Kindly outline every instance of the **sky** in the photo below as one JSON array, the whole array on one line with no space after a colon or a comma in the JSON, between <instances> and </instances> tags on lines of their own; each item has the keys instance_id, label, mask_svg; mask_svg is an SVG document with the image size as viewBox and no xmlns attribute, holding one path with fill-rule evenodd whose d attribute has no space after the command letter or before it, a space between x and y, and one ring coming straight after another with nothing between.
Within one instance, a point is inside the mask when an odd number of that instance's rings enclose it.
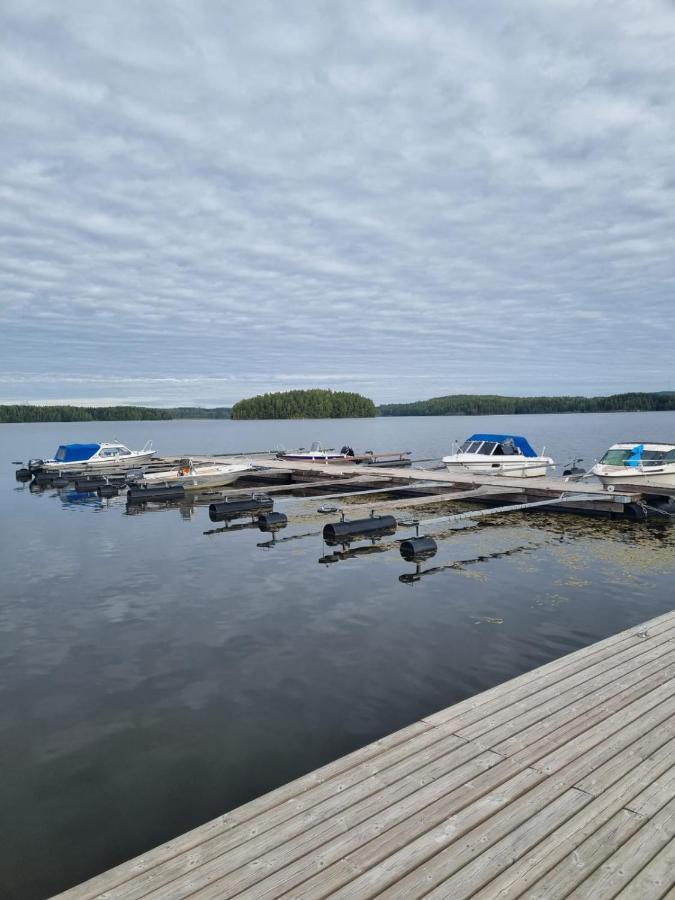
<instances>
[{"instance_id":1,"label":"sky","mask_svg":"<svg viewBox=\"0 0 675 900\"><path fill-rule=\"evenodd\" d=\"M432 0L270 0L143 0L2 0L0 21L0 402L142 403L160 405L226 405L264 391L317 387L360 391L378 402L406 401L451 393L592 394L675 388L675 3L665 0L520 0L516 3Z\"/></svg>"}]
</instances>

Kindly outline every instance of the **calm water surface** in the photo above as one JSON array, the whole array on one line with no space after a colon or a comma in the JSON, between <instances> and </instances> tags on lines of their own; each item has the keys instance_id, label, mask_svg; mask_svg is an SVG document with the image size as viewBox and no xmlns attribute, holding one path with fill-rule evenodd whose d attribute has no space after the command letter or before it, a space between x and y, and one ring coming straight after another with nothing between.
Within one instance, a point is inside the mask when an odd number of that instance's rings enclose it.
<instances>
[{"instance_id":1,"label":"calm water surface","mask_svg":"<svg viewBox=\"0 0 675 900\"><path fill-rule=\"evenodd\" d=\"M675 529L560 516L512 514L443 536L437 556L421 567L427 573L413 585L399 579L415 571L393 548L325 565L318 561L327 552L318 533L268 546L268 537L252 528L205 536L211 527L205 507L174 507L128 516L122 501L103 502L51 490L36 495L15 481L11 461L52 454L59 442L116 438L137 447L151 437L160 453L228 451L307 445L312 440L364 449L411 449L417 457L439 456L473 431L516 431L561 462L576 454L590 462L618 439L675 439L675 413L471 418L415 418L312 422L179 422L0 425L0 495L2 598L0 605L0 818L0 896L35 899L63 889L418 718L558 656L673 608ZM318 531L306 524L288 527L280 537Z\"/></svg>"}]
</instances>

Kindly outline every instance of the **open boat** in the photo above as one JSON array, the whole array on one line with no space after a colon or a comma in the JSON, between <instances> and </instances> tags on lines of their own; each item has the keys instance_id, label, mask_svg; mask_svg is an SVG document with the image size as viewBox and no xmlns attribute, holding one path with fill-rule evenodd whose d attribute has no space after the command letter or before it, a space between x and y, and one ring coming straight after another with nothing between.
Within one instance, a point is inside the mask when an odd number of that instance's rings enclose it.
<instances>
[{"instance_id":1,"label":"open boat","mask_svg":"<svg viewBox=\"0 0 675 900\"><path fill-rule=\"evenodd\" d=\"M244 461L233 463L195 464L192 459L187 458L179 461L177 468L168 471L148 473L138 483L150 487L165 486L182 486L186 490L196 490L204 488L225 486L237 480L240 476L254 469L252 464Z\"/></svg>"},{"instance_id":2,"label":"open boat","mask_svg":"<svg viewBox=\"0 0 675 900\"><path fill-rule=\"evenodd\" d=\"M38 459L30 461L29 468L47 471L60 471L114 468L131 468L149 461L155 454L151 442L147 442L142 450L132 450L119 442L101 442L99 443L81 443L60 445L54 457L46 460Z\"/></svg>"},{"instance_id":3,"label":"open boat","mask_svg":"<svg viewBox=\"0 0 675 900\"><path fill-rule=\"evenodd\" d=\"M442 461L449 472L469 472L474 474L519 477L544 476L548 468L554 466L553 460L545 456L539 456L523 436L504 434L473 434L453 454L443 457Z\"/></svg>"},{"instance_id":4,"label":"open boat","mask_svg":"<svg viewBox=\"0 0 675 900\"><path fill-rule=\"evenodd\" d=\"M355 456L352 448L348 446L343 446L340 451L323 448L320 442L317 441L312 443L309 449L301 448L291 451L282 451L277 454L278 459L303 461L306 462L328 462L333 461L348 460Z\"/></svg>"},{"instance_id":5,"label":"open boat","mask_svg":"<svg viewBox=\"0 0 675 900\"><path fill-rule=\"evenodd\" d=\"M638 484L645 481L670 487L675 487L675 444L655 442L647 443L623 442L612 445L591 470L605 485L620 484Z\"/></svg>"}]
</instances>

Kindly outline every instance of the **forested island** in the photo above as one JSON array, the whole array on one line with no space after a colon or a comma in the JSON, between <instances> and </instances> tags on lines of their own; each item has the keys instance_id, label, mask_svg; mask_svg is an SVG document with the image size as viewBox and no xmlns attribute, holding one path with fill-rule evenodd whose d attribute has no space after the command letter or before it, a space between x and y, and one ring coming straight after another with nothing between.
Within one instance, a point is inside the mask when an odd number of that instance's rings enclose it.
<instances>
[{"instance_id":1,"label":"forested island","mask_svg":"<svg viewBox=\"0 0 675 900\"><path fill-rule=\"evenodd\" d=\"M191 407L159 408L126 405L97 407L66 405L26 405L0 405L0 423L51 422L102 421L196 419L225 419L230 417L230 409L226 407L212 408Z\"/></svg>"},{"instance_id":2,"label":"forested island","mask_svg":"<svg viewBox=\"0 0 675 900\"><path fill-rule=\"evenodd\" d=\"M316 389L310 390L297 390L259 395L237 402L232 408L231 419L276 419L372 417L377 415L377 409L373 401L356 393Z\"/></svg>"},{"instance_id":3,"label":"forested island","mask_svg":"<svg viewBox=\"0 0 675 900\"><path fill-rule=\"evenodd\" d=\"M470 415L538 414L581 412L658 411L675 410L675 391L657 392L638 392L594 397L568 396L509 397L497 395L449 395L416 402L397 404L387 404L379 406L379 414L383 416Z\"/></svg>"}]
</instances>

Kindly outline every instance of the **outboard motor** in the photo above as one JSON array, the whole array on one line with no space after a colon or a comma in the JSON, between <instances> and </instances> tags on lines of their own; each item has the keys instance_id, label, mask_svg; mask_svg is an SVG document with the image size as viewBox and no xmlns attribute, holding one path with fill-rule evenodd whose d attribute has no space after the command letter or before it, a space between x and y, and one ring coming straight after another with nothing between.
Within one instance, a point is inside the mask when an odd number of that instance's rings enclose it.
<instances>
[{"instance_id":1,"label":"outboard motor","mask_svg":"<svg viewBox=\"0 0 675 900\"><path fill-rule=\"evenodd\" d=\"M340 452L345 455L351 457L355 455L353 448L347 445L345 445L341 448Z\"/></svg>"},{"instance_id":2,"label":"outboard motor","mask_svg":"<svg viewBox=\"0 0 675 900\"><path fill-rule=\"evenodd\" d=\"M577 458L571 460L566 466L562 473L563 477L574 478L579 478L586 474L586 469L580 467L576 464L583 462L583 458Z\"/></svg>"}]
</instances>

